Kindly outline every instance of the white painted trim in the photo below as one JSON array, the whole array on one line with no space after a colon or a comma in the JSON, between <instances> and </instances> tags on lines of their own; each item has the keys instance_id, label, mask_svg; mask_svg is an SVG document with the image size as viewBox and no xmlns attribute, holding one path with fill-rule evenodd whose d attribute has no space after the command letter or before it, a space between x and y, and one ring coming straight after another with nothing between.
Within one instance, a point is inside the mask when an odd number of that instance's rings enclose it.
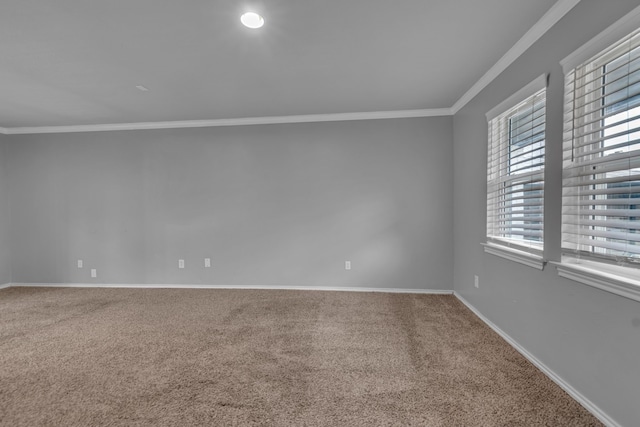
<instances>
[{"instance_id":1,"label":"white painted trim","mask_svg":"<svg viewBox=\"0 0 640 427\"><path fill-rule=\"evenodd\" d=\"M639 28L640 24L640 5L593 38L561 61L559 62L562 66L564 74L566 74L593 57Z\"/></svg>"},{"instance_id":2,"label":"white painted trim","mask_svg":"<svg viewBox=\"0 0 640 427\"><path fill-rule=\"evenodd\" d=\"M454 115L477 95L495 79L500 74L546 33L554 25L574 7L578 4L580 0L558 0L533 27L527 31L522 38L483 75L451 108Z\"/></svg>"},{"instance_id":3,"label":"white painted trim","mask_svg":"<svg viewBox=\"0 0 640 427\"><path fill-rule=\"evenodd\" d=\"M541 256L524 251L500 245L489 243L481 243L484 247L484 252L494 255L516 262L535 268L542 271L546 262Z\"/></svg>"},{"instance_id":4,"label":"white painted trim","mask_svg":"<svg viewBox=\"0 0 640 427\"><path fill-rule=\"evenodd\" d=\"M4 284L0 284L0 289L4 289L12 287L12 284L10 283L6 283Z\"/></svg>"},{"instance_id":5,"label":"white painted trim","mask_svg":"<svg viewBox=\"0 0 640 427\"><path fill-rule=\"evenodd\" d=\"M455 296L488 326L492 329L549 378L604 424L609 427L623 427L612 418L552 370L501 329L461 296L458 292L454 292Z\"/></svg>"},{"instance_id":6,"label":"white painted trim","mask_svg":"<svg viewBox=\"0 0 640 427\"><path fill-rule=\"evenodd\" d=\"M154 122L83 125L31 127L12 127L3 129L6 134L28 134L85 132L137 130L186 128L233 126L237 126L322 122L337 121L370 120L423 117L448 116L452 115L450 108L407 110L347 113L304 115L241 118L205 120L197 120Z\"/></svg>"},{"instance_id":7,"label":"white painted trim","mask_svg":"<svg viewBox=\"0 0 640 427\"><path fill-rule=\"evenodd\" d=\"M285 285L224 285L202 284L116 284L94 283L11 283L10 287L62 287L85 288L127 288L150 289L219 289L274 290L301 290L324 291L365 292L393 293L414 294L434 294L449 295L453 294L453 290L411 289L381 288L350 287L328 286L307 286Z\"/></svg>"},{"instance_id":8,"label":"white painted trim","mask_svg":"<svg viewBox=\"0 0 640 427\"><path fill-rule=\"evenodd\" d=\"M267 124L300 123L359 120L372 120L396 118L450 116L454 115L485 88L501 73L519 57L577 4L581 0L558 0L521 38L465 93L458 100L452 107L444 108L346 113L242 118L156 122L82 125L56 126L16 127L0 128L0 133L9 134L63 133L78 132L186 128L226 126L241 126Z\"/></svg>"},{"instance_id":9,"label":"white painted trim","mask_svg":"<svg viewBox=\"0 0 640 427\"><path fill-rule=\"evenodd\" d=\"M547 74L543 74L506 99L486 113L487 121L490 121L521 103L538 92L547 87Z\"/></svg>"},{"instance_id":10,"label":"white painted trim","mask_svg":"<svg viewBox=\"0 0 640 427\"><path fill-rule=\"evenodd\" d=\"M552 262L556 267L559 276L585 284L617 295L640 302L640 281L625 277L624 276L603 270L610 266L605 264L602 269L597 270L581 264L570 263L566 262Z\"/></svg>"}]
</instances>

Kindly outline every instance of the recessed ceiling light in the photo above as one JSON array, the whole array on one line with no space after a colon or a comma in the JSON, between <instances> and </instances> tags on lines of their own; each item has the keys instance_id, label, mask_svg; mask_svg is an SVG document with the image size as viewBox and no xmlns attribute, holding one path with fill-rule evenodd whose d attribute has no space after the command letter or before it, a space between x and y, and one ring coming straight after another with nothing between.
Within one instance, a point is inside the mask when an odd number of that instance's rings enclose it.
<instances>
[{"instance_id":1,"label":"recessed ceiling light","mask_svg":"<svg viewBox=\"0 0 640 427\"><path fill-rule=\"evenodd\" d=\"M140 85L138 85L135 87L141 91L144 91L145 92L150 90L144 86Z\"/></svg>"},{"instance_id":2,"label":"recessed ceiling light","mask_svg":"<svg viewBox=\"0 0 640 427\"><path fill-rule=\"evenodd\" d=\"M254 12L247 12L242 15L240 19L243 25L249 28L256 29L262 27L264 24L264 18L260 15Z\"/></svg>"}]
</instances>

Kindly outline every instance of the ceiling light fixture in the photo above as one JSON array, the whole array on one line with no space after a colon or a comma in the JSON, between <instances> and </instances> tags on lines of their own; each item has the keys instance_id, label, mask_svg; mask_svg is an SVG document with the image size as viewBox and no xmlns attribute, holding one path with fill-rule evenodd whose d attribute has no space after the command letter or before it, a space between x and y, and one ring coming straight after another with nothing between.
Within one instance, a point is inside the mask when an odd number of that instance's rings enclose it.
<instances>
[{"instance_id":1,"label":"ceiling light fixture","mask_svg":"<svg viewBox=\"0 0 640 427\"><path fill-rule=\"evenodd\" d=\"M264 24L264 18L260 15L254 12L247 12L242 15L240 19L243 25L249 28L254 29L261 28Z\"/></svg>"}]
</instances>

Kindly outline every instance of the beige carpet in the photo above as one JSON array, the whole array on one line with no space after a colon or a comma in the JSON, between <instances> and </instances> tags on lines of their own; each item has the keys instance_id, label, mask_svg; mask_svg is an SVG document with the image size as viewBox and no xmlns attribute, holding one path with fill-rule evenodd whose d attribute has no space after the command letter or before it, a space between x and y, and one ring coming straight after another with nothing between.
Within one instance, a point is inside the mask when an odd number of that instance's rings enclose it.
<instances>
[{"instance_id":1,"label":"beige carpet","mask_svg":"<svg viewBox=\"0 0 640 427\"><path fill-rule=\"evenodd\" d=\"M11 288L0 291L0 424L4 426L188 426L193 425L246 426L601 426L599 422L480 321L453 296L301 291L214 290L48 289Z\"/></svg>"}]
</instances>

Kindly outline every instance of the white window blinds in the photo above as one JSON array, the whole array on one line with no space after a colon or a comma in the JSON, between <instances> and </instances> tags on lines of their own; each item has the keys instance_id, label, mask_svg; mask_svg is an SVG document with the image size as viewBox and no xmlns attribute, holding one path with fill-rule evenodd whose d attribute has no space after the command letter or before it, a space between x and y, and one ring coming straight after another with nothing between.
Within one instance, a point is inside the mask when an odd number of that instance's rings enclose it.
<instances>
[{"instance_id":1,"label":"white window blinds","mask_svg":"<svg viewBox=\"0 0 640 427\"><path fill-rule=\"evenodd\" d=\"M568 71L565 78L565 98L563 158L562 248L565 255L617 262L640 262L640 29L580 65Z\"/></svg>"},{"instance_id":2,"label":"white window blinds","mask_svg":"<svg viewBox=\"0 0 640 427\"><path fill-rule=\"evenodd\" d=\"M545 138L546 94L546 74L537 79L487 114L488 122L487 218L487 238L489 242L510 246L541 255L543 246Z\"/></svg>"}]
</instances>

